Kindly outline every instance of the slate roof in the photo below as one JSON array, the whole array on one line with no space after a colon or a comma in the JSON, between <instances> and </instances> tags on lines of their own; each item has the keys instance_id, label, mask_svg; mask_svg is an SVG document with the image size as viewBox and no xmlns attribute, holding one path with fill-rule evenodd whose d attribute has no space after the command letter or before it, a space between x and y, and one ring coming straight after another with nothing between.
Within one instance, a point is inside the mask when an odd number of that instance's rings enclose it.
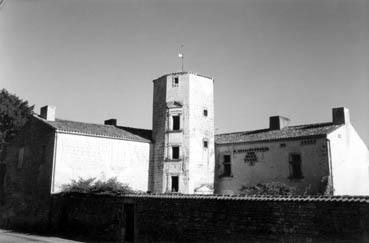
<instances>
[{"instance_id":1,"label":"slate roof","mask_svg":"<svg viewBox=\"0 0 369 243\"><path fill-rule=\"evenodd\" d=\"M100 137L104 137L120 139L134 141L151 143L151 131L149 130L134 128L122 127L118 127L111 125L96 124L57 119L54 121L49 121L38 117L39 119L48 124L60 132L63 132L77 134L88 135Z\"/></svg>"},{"instance_id":2,"label":"slate roof","mask_svg":"<svg viewBox=\"0 0 369 243\"><path fill-rule=\"evenodd\" d=\"M246 142L273 141L272 140L290 139L297 138L318 136L325 135L337 129L343 125L335 125L332 123L319 123L317 124L313 124L293 126L288 126L280 130L261 129L261 130L248 131L229 133L219 134L215 135L215 143L218 144L239 143Z\"/></svg>"}]
</instances>

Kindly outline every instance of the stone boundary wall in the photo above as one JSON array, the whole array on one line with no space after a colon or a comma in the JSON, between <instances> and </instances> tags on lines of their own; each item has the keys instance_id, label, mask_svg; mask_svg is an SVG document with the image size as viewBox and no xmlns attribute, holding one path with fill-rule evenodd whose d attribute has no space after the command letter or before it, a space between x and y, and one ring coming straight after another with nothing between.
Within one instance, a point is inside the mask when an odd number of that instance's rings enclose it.
<instances>
[{"instance_id":1,"label":"stone boundary wall","mask_svg":"<svg viewBox=\"0 0 369 243\"><path fill-rule=\"evenodd\" d=\"M210 241L225 242L245 241L250 242L272 242L276 241L295 242L369 242L369 197L264 197L173 195L130 195L122 196L71 194L61 194L53 196L50 225L55 231L75 235L86 236L95 239L123 242L128 230L125 208L126 203L134 206L134 236L137 242L188 241L199 241L206 242Z\"/></svg>"}]
</instances>

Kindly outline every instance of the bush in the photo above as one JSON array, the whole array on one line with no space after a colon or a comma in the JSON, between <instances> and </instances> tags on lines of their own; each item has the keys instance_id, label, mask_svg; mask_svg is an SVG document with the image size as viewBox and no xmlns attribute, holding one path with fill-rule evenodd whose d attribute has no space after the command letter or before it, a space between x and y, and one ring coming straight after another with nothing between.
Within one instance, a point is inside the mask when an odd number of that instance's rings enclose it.
<instances>
[{"instance_id":1,"label":"bush","mask_svg":"<svg viewBox=\"0 0 369 243\"><path fill-rule=\"evenodd\" d=\"M256 185L247 187L246 186L242 186L241 191L247 195L271 195L276 196L285 195L283 196L297 195L295 187L292 187L282 183L276 182L272 182L270 183L260 183Z\"/></svg>"},{"instance_id":2,"label":"bush","mask_svg":"<svg viewBox=\"0 0 369 243\"><path fill-rule=\"evenodd\" d=\"M86 179L80 178L77 180L72 180L70 184L63 185L62 188L62 192L71 192L90 193L94 193L109 192L123 194L138 193L132 189L129 185L119 182L116 177L113 178L111 178L106 181L96 180L96 178L90 178Z\"/></svg>"}]
</instances>

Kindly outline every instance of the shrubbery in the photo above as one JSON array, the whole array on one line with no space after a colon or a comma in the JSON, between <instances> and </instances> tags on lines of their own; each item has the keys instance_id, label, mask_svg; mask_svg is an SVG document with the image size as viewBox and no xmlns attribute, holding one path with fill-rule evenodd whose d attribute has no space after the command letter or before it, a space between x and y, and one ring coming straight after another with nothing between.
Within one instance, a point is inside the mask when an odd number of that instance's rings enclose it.
<instances>
[{"instance_id":1,"label":"shrubbery","mask_svg":"<svg viewBox=\"0 0 369 243\"><path fill-rule=\"evenodd\" d=\"M241 189L242 193L246 194L247 195L266 195L279 196L283 195L284 196L288 196L297 195L295 187L292 187L282 183L276 182L272 182L270 183L264 183L251 186L248 187L244 186Z\"/></svg>"},{"instance_id":2,"label":"shrubbery","mask_svg":"<svg viewBox=\"0 0 369 243\"><path fill-rule=\"evenodd\" d=\"M72 180L70 184L63 185L62 188L62 192L68 192L91 193L96 193L109 192L122 194L126 194L137 193L137 191L133 190L129 185L119 182L116 177L104 181L100 180L96 180L96 178L90 178L86 179L80 178L77 180Z\"/></svg>"}]
</instances>

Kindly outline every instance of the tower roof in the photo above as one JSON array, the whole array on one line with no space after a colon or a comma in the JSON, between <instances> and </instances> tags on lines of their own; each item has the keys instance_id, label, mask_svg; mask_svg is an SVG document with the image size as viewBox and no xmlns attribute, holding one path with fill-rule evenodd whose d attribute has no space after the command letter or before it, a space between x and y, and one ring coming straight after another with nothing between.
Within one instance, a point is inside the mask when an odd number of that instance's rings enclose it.
<instances>
[{"instance_id":1,"label":"tower roof","mask_svg":"<svg viewBox=\"0 0 369 243\"><path fill-rule=\"evenodd\" d=\"M176 72L165 74L156 79L152 80L154 81L158 80L164 77L169 76L183 75L190 74L202 77L209 79L215 80L213 79L215 78L211 78L213 77L203 75L193 72L185 71L187 72Z\"/></svg>"}]
</instances>

